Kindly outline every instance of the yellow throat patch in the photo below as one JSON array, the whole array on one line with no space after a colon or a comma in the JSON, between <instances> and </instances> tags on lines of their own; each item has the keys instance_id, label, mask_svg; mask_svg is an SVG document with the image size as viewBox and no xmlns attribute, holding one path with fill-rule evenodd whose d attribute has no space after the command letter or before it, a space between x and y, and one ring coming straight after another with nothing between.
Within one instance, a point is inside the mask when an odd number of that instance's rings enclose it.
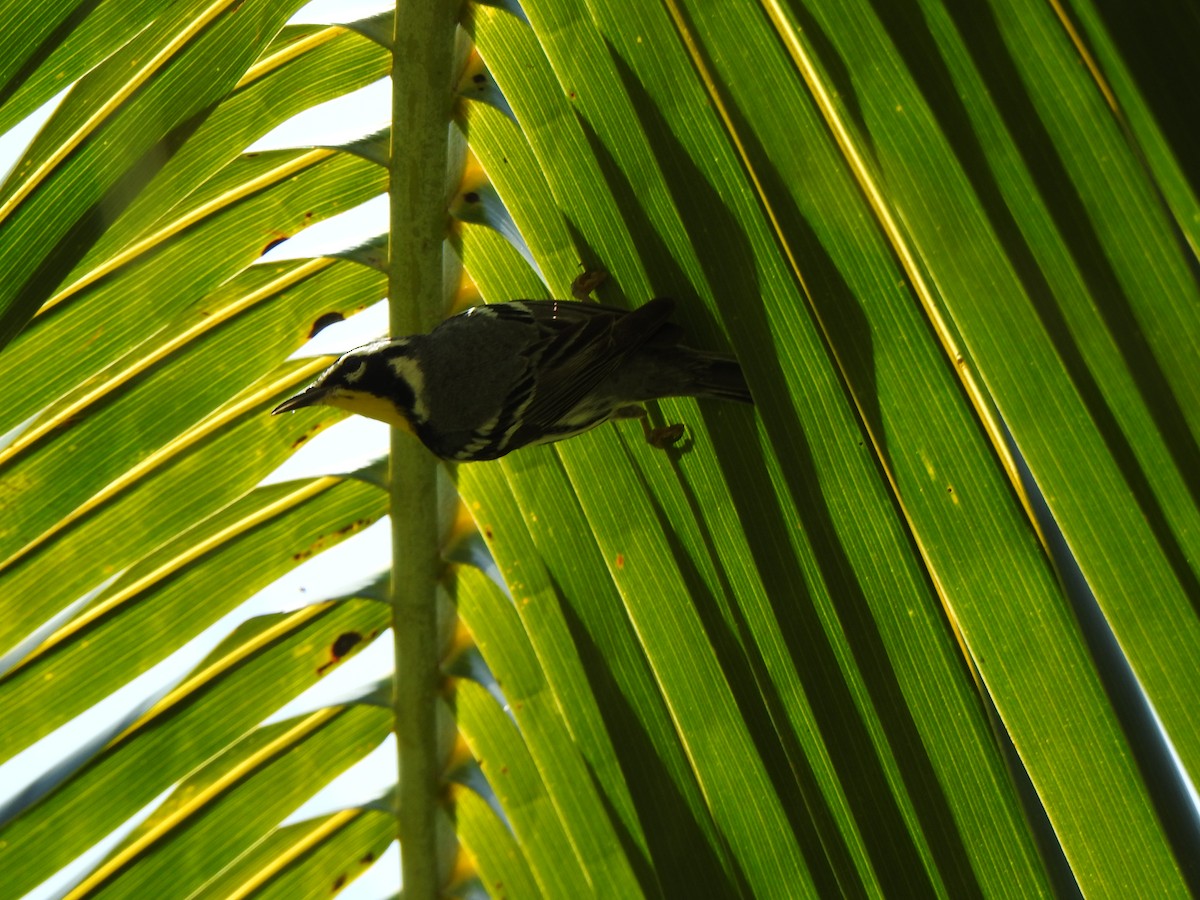
<instances>
[{"instance_id":1,"label":"yellow throat patch","mask_svg":"<svg viewBox=\"0 0 1200 900\"><path fill-rule=\"evenodd\" d=\"M378 420L413 434L413 429L411 423L391 400L368 392L340 389L330 393L322 402L327 405Z\"/></svg>"}]
</instances>

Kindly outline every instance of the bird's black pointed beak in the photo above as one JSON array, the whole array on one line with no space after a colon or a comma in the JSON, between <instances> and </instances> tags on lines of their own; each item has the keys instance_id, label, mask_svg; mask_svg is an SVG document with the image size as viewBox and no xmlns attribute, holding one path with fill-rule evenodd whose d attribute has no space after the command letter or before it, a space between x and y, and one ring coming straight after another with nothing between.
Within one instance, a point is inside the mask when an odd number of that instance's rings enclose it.
<instances>
[{"instance_id":1,"label":"bird's black pointed beak","mask_svg":"<svg viewBox=\"0 0 1200 900\"><path fill-rule=\"evenodd\" d=\"M302 392L286 400L271 411L273 415L321 404L329 391L325 388L314 385Z\"/></svg>"}]
</instances>

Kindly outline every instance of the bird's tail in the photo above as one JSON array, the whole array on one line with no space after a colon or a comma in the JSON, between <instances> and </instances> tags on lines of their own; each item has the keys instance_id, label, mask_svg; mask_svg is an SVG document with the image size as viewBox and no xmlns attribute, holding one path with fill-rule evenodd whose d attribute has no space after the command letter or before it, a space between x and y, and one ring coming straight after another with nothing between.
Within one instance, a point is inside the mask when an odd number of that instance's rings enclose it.
<instances>
[{"instance_id":1,"label":"bird's tail","mask_svg":"<svg viewBox=\"0 0 1200 900\"><path fill-rule=\"evenodd\" d=\"M734 401L750 404L754 402L738 362L730 357L693 350L685 347L677 347L673 355L681 383L665 394L678 395Z\"/></svg>"}]
</instances>

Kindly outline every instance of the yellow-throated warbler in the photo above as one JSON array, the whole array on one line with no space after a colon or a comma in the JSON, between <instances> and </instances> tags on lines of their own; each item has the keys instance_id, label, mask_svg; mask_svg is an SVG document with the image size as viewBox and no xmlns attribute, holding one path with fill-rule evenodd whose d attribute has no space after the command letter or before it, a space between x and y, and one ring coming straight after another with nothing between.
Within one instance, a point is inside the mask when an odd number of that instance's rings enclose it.
<instances>
[{"instance_id":1,"label":"yellow-throated warbler","mask_svg":"<svg viewBox=\"0 0 1200 900\"><path fill-rule=\"evenodd\" d=\"M430 333L371 343L345 353L308 388L273 409L274 414L323 403L411 430L438 457L461 461L492 460L523 446L565 439L614 418L645 417L642 401L682 395L753 403L738 363L730 358L681 346L682 328L667 321L675 307L672 299L657 298L631 312L588 302L518 301L474 307L443 322ZM677 425L667 440L677 438L682 429Z\"/></svg>"}]
</instances>

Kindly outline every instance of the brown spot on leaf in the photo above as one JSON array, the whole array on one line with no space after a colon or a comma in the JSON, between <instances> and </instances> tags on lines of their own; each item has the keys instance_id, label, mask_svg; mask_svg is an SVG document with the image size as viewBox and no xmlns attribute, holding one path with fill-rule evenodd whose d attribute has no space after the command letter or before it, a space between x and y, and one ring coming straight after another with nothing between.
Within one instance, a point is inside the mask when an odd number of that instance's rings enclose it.
<instances>
[{"instance_id":1,"label":"brown spot on leaf","mask_svg":"<svg viewBox=\"0 0 1200 900\"><path fill-rule=\"evenodd\" d=\"M318 426L310 429L298 437L291 446L293 450L297 449L322 429Z\"/></svg>"},{"instance_id":2,"label":"brown spot on leaf","mask_svg":"<svg viewBox=\"0 0 1200 900\"><path fill-rule=\"evenodd\" d=\"M315 319L311 327L308 337L310 339L314 337L321 331L333 324L344 320L343 314L336 311L332 311L324 314Z\"/></svg>"},{"instance_id":3,"label":"brown spot on leaf","mask_svg":"<svg viewBox=\"0 0 1200 900\"><path fill-rule=\"evenodd\" d=\"M349 631L338 636L331 646L331 653L335 659L339 659L344 656L352 649L363 640L363 636L358 631Z\"/></svg>"},{"instance_id":4,"label":"brown spot on leaf","mask_svg":"<svg viewBox=\"0 0 1200 900\"><path fill-rule=\"evenodd\" d=\"M268 242L260 251L260 256L265 254L277 246L289 239L290 235L283 235Z\"/></svg>"}]
</instances>

